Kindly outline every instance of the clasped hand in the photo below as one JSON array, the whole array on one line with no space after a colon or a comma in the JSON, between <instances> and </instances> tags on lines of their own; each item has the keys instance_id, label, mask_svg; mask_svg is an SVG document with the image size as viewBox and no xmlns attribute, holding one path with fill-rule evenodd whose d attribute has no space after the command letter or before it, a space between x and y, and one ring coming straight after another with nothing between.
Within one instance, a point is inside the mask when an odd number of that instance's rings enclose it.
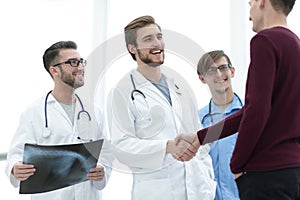
<instances>
[{"instance_id":1,"label":"clasped hand","mask_svg":"<svg viewBox=\"0 0 300 200\"><path fill-rule=\"evenodd\" d=\"M180 134L173 140L169 140L167 144L167 153L169 153L176 159L180 161L188 161L192 159L196 154L200 146L200 144L198 138L196 134Z\"/></svg>"}]
</instances>

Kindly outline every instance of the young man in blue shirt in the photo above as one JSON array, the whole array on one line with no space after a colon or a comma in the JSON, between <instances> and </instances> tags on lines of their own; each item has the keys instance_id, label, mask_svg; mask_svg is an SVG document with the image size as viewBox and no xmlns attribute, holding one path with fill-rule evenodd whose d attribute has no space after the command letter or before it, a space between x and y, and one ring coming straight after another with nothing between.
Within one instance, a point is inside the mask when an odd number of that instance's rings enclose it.
<instances>
[{"instance_id":1,"label":"young man in blue shirt","mask_svg":"<svg viewBox=\"0 0 300 200\"><path fill-rule=\"evenodd\" d=\"M239 97L233 91L231 81L235 74L235 68L233 67L229 58L222 50L216 50L204 54L198 62L197 71L199 78L202 83L207 84L212 95L212 97L208 105L202 108L198 111L200 121L203 127L208 127L218 122L228 116L234 113L241 108L243 104ZM234 177L229 166L231 156L235 145L237 134L231 136L212 143L211 148L210 155L212 158L215 176L215 180L217 183L217 187L215 200L235 200L239 199L237 187L234 181Z\"/></svg>"}]
</instances>

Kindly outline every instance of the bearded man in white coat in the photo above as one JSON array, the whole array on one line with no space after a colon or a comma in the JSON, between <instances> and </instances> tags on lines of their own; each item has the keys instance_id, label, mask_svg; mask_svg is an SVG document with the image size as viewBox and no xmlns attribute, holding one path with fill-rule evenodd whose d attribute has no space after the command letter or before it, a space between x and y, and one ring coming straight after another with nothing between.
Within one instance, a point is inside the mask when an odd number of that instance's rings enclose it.
<instances>
[{"instance_id":1,"label":"bearded man in white coat","mask_svg":"<svg viewBox=\"0 0 300 200\"><path fill-rule=\"evenodd\" d=\"M188 162L180 162L174 158L180 158L180 152L186 145L176 146L174 139L180 132L195 132L199 127L197 108L193 94L187 83L179 74L172 70L161 66L164 62L164 45L163 35L160 26L156 24L154 18L150 16L142 16L129 23L125 28L125 37L127 49L137 64L137 68L131 71L123 77L109 94L107 119L109 131L116 158L130 168L133 174L132 200L155 200L159 199L170 200L210 200L214 199L216 185L214 181L214 177L211 159L209 155L209 146L203 146L192 160Z\"/></svg>"},{"instance_id":2,"label":"bearded man in white coat","mask_svg":"<svg viewBox=\"0 0 300 200\"><path fill-rule=\"evenodd\" d=\"M78 126L78 115L81 102L74 90L84 85L84 70L87 62L82 58L77 50L77 44L72 41L60 41L50 46L45 52L43 57L44 67L54 81L54 88L50 91L34 102L22 113L19 125L14 135L9 148L7 159L6 173L10 180L13 186L17 187L20 185L20 181L24 181L34 175L37 170L33 164L23 164L23 156L25 143L44 145L58 145L83 143L87 141L100 139L103 138L101 131L92 131L87 135L83 136ZM106 167L105 171L99 159L98 165L90 170L86 175L87 181L52 191L30 195L32 200L97 200L101 199L101 191L105 186L108 180L110 169Z\"/></svg>"}]
</instances>

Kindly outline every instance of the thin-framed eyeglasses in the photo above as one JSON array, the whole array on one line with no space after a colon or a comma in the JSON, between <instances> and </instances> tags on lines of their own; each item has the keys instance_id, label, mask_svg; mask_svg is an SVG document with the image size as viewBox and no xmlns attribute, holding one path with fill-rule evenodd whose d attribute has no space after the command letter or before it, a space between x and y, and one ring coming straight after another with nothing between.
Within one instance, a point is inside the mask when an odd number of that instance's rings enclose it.
<instances>
[{"instance_id":1,"label":"thin-framed eyeglasses","mask_svg":"<svg viewBox=\"0 0 300 200\"><path fill-rule=\"evenodd\" d=\"M70 59L64 62L63 62L53 65L54 67L64 64L68 64L72 67L78 67L80 63L81 63L83 67L85 67L87 63L87 62L86 60L81 58L80 60L74 59Z\"/></svg>"},{"instance_id":2,"label":"thin-framed eyeglasses","mask_svg":"<svg viewBox=\"0 0 300 200\"><path fill-rule=\"evenodd\" d=\"M222 64L222 65L215 67L214 66L208 67L207 72L206 70L206 74L211 75L213 75L217 73L217 70L221 71L219 72L224 72L228 71L231 67L231 64Z\"/></svg>"}]
</instances>

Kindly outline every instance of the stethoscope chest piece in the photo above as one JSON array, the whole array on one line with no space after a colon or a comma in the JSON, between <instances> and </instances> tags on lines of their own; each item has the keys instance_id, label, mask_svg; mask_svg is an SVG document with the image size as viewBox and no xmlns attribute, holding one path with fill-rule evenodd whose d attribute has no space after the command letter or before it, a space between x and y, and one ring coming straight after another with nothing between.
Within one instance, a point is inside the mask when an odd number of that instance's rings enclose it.
<instances>
[{"instance_id":1,"label":"stethoscope chest piece","mask_svg":"<svg viewBox=\"0 0 300 200\"><path fill-rule=\"evenodd\" d=\"M79 119L81 120L77 120L77 131L81 134L79 135L87 137L88 136L90 131L93 128L91 127L92 125L88 117L87 116L83 116L83 114Z\"/></svg>"},{"instance_id":2,"label":"stethoscope chest piece","mask_svg":"<svg viewBox=\"0 0 300 200\"><path fill-rule=\"evenodd\" d=\"M51 134L51 130L50 132L49 128L45 128L42 134L42 135L44 138L48 138Z\"/></svg>"}]
</instances>

